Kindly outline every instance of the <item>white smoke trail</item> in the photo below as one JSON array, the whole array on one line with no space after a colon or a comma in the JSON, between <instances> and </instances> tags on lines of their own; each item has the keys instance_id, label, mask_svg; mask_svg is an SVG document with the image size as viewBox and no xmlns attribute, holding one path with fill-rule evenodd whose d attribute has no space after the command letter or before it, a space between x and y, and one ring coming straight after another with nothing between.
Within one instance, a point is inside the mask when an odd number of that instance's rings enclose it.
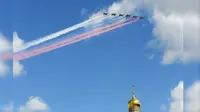
<instances>
[{"instance_id":1,"label":"white smoke trail","mask_svg":"<svg viewBox=\"0 0 200 112\"><path fill-rule=\"evenodd\" d=\"M116 23L112 25L110 26L112 27L107 27L107 26L103 28L99 28L94 30L90 32L84 33L86 34L81 34L72 38L64 40L65 41L61 41L55 44L41 48L39 48L35 50L30 51L24 54L21 54L14 56L14 60L23 60L29 58L33 56L39 55L43 53L48 52L55 49L66 46L67 45L69 45L80 41L94 36L110 31L123 26L130 24L139 20L139 17L138 19L130 21L131 22L120 21L122 22L117 22L117 25ZM124 22L126 23L123 23Z\"/></svg>"},{"instance_id":2,"label":"white smoke trail","mask_svg":"<svg viewBox=\"0 0 200 112\"><path fill-rule=\"evenodd\" d=\"M68 33L75 30L88 25L91 24L96 20L100 19L105 20L103 19L107 18L107 16L100 15L95 17L80 23L73 26L57 32L43 37L39 39L29 42L22 46L15 49L14 53L16 53L20 51L24 50L31 47L42 43L58 37L60 36Z\"/></svg>"}]
</instances>

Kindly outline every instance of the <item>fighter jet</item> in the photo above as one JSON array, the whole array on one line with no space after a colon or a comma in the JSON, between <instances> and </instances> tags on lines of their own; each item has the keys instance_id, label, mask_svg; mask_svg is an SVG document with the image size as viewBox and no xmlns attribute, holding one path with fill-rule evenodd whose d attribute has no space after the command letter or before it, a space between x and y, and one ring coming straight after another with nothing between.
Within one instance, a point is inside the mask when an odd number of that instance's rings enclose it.
<instances>
[{"instance_id":1,"label":"fighter jet","mask_svg":"<svg viewBox=\"0 0 200 112\"><path fill-rule=\"evenodd\" d=\"M111 13L111 16L117 16L115 15L122 17L125 15L125 17L130 17L135 18L144 19L144 17L142 16L137 16L133 15L133 16L129 14L123 14ZM108 15L109 13L104 12L103 15Z\"/></svg>"},{"instance_id":2,"label":"fighter jet","mask_svg":"<svg viewBox=\"0 0 200 112\"><path fill-rule=\"evenodd\" d=\"M119 16L124 16L124 14L119 14Z\"/></svg>"},{"instance_id":3,"label":"fighter jet","mask_svg":"<svg viewBox=\"0 0 200 112\"><path fill-rule=\"evenodd\" d=\"M132 15L126 15L126 17L130 17Z\"/></svg>"},{"instance_id":4,"label":"fighter jet","mask_svg":"<svg viewBox=\"0 0 200 112\"><path fill-rule=\"evenodd\" d=\"M110 14L113 16L114 16L118 15L115 13Z\"/></svg>"},{"instance_id":5,"label":"fighter jet","mask_svg":"<svg viewBox=\"0 0 200 112\"><path fill-rule=\"evenodd\" d=\"M137 18L139 16L133 16L133 18Z\"/></svg>"},{"instance_id":6,"label":"fighter jet","mask_svg":"<svg viewBox=\"0 0 200 112\"><path fill-rule=\"evenodd\" d=\"M108 13L103 13L103 15L108 15Z\"/></svg>"}]
</instances>

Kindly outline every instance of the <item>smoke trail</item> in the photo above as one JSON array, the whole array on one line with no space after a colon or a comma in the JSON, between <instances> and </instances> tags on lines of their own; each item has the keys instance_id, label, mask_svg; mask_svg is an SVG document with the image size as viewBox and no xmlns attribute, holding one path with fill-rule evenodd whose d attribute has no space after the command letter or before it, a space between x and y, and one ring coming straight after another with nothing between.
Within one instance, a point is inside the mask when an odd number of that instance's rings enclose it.
<instances>
[{"instance_id":1,"label":"smoke trail","mask_svg":"<svg viewBox=\"0 0 200 112\"><path fill-rule=\"evenodd\" d=\"M128 20L122 20L109 25L99 28L97 28L89 32L83 33L76 36L72 38L68 38L64 40L57 42L51 45L39 48L33 49L35 50L27 51L23 52L16 55L18 56L26 54L29 54L31 52L37 52L39 50L43 50L47 48L45 47L53 47L53 46L61 44L65 42L73 40L75 38L79 38L83 36L89 35L89 34L94 32L95 31L96 31L107 28L111 27L115 25L120 24L129 20L131 19L126 19Z\"/></svg>"},{"instance_id":2,"label":"smoke trail","mask_svg":"<svg viewBox=\"0 0 200 112\"><path fill-rule=\"evenodd\" d=\"M118 28L131 23L136 21L138 20L136 20L120 25L114 27L106 30L102 32L98 32L93 34L93 35L87 35L86 38L81 38L78 40L73 41L68 43L69 42L66 42L62 44L55 46L51 46L46 49L43 49L43 50L39 52L37 51L32 53L33 56L36 55L46 52L47 52L54 49L67 45L74 43L87 38L89 36L89 37L93 36L98 35L105 32ZM26 58L28 57L24 56L22 56ZM76 37L75 39L77 39ZM29 57L31 57L30 55ZM37 54L34 54L35 53Z\"/></svg>"},{"instance_id":3,"label":"smoke trail","mask_svg":"<svg viewBox=\"0 0 200 112\"><path fill-rule=\"evenodd\" d=\"M106 18L108 18L102 15L95 17L80 23L73 26L57 32L43 37L39 39L29 42L23 46L18 48L15 48L17 49L13 52L16 53L20 51L24 50L30 47L40 44L44 42L55 38L60 36L64 34L66 34L70 32L80 28L88 25L93 23L95 20L102 19L102 20Z\"/></svg>"},{"instance_id":4,"label":"smoke trail","mask_svg":"<svg viewBox=\"0 0 200 112\"><path fill-rule=\"evenodd\" d=\"M111 27L115 25L120 24L129 20L131 19L126 19L128 20L122 20L109 25L99 28L97 28L89 32L88 32L81 34L78 35L72 38L69 38L55 43L51 45L39 48L37 48L33 50L25 52L20 53L15 56L15 58L18 56L26 54L24 55L26 55L33 52L37 52L39 50L43 50L49 47L51 47L56 46L65 42L68 42L74 39L75 38L80 38L80 37L88 35L94 32L102 29Z\"/></svg>"},{"instance_id":5,"label":"smoke trail","mask_svg":"<svg viewBox=\"0 0 200 112\"><path fill-rule=\"evenodd\" d=\"M5 61L11 58L12 58L13 54L12 52L5 52L7 53L0 54L0 61Z\"/></svg>"},{"instance_id":6,"label":"smoke trail","mask_svg":"<svg viewBox=\"0 0 200 112\"><path fill-rule=\"evenodd\" d=\"M0 60L8 60L13 58L14 53L6 53L8 54L3 55L5 56L0 56ZM112 17L111 19L110 17L110 20L114 19L114 21L118 19L116 17ZM91 24L96 25L92 23L92 19L91 22L84 25L86 26ZM100 19L102 19L103 20L107 18L104 17ZM34 42L33 40L32 42L28 42L30 43ZM15 51L13 48L13 52ZM108 24L107 28L109 26ZM33 45L29 46L32 47L32 46ZM121 17L120 19L122 19ZM48 37L47 35L46 37ZM97 19L97 18L96 17L96 19ZM115 18L116 18L116 19L115 20ZM94 22L94 19L93 20ZM68 28L67 27L67 29L68 29ZM64 30L63 29L63 31L64 31ZM57 31L57 33L58 33L58 32ZM64 35L64 34L63 33L63 35ZM56 38L56 37L55 36L55 38ZM35 41L36 41L36 40L35 39ZM26 45L27 45L27 44L26 43ZM24 47L24 49L25 49L25 48ZM28 49L28 48L27 47L27 49ZM26 52L26 51L25 50L25 52ZM22 51L22 53L23 53L23 52Z\"/></svg>"},{"instance_id":7,"label":"smoke trail","mask_svg":"<svg viewBox=\"0 0 200 112\"><path fill-rule=\"evenodd\" d=\"M85 38L83 35L83 38L78 38L76 37L74 41L68 42L68 41L62 44L58 44L57 46L51 46L47 48L42 51L32 52L34 53L24 56L26 55L17 58L13 57L17 60L23 60L31 57L37 55L50 51L64 46L78 42L85 39L90 38L97 35L107 32L113 30L117 28L119 28L126 25L130 24L139 20L139 18L135 19L137 20L133 20L129 22L119 24L119 25L106 29L106 30L104 29L97 31L94 33L90 35L86 35Z\"/></svg>"}]
</instances>

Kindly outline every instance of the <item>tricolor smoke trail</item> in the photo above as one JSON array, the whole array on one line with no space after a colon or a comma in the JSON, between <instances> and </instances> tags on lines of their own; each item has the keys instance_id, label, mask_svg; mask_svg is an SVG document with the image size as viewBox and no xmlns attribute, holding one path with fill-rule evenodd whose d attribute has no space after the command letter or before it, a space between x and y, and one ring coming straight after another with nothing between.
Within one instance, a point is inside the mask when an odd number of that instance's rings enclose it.
<instances>
[{"instance_id":1,"label":"tricolor smoke trail","mask_svg":"<svg viewBox=\"0 0 200 112\"><path fill-rule=\"evenodd\" d=\"M11 51L4 53L0 55L0 60L8 60L13 58L13 54L18 54L16 53L24 52L24 51L29 49L30 48L35 46L38 47L36 46L43 43L47 43L46 42L61 36L62 35L64 35L76 30L82 27L87 27L91 25L92 26L96 26L94 25L99 24L101 23L95 21L103 21L107 20L111 22L111 21L115 21L115 18L118 19L115 17L111 17L100 15L100 16L96 16L90 19L80 23L73 26L57 32L43 37L41 38L27 43L22 46L16 46L14 45L15 41L14 39L13 44L13 51ZM12 35L16 35L15 33Z\"/></svg>"},{"instance_id":2,"label":"tricolor smoke trail","mask_svg":"<svg viewBox=\"0 0 200 112\"><path fill-rule=\"evenodd\" d=\"M126 20L122 21L114 23L114 24L109 25L102 28L98 28L89 32L84 33L76 36L69 39L64 40L48 46L40 48L33 50L20 54L18 54L14 56L14 60L23 60L34 56L39 55L43 53L48 52L55 49L78 42L85 39L90 38L97 35L113 30L117 28L119 28L126 25L130 24L139 20L139 18L138 18L134 20L131 19L131 21L127 22L125 22L129 20L130 19Z\"/></svg>"},{"instance_id":3,"label":"tricolor smoke trail","mask_svg":"<svg viewBox=\"0 0 200 112\"><path fill-rule=\"evenodd\" d=\"M107 25L101 28L97 28L89 32L86 32L78 35L72 38L69 38L55 43L49 46L43 47L37 49L37 47L35 50L27 51L17 54L18 55L29 54L29 52L34 52L40 49L42 50L47 48L46 47L54 46L63 42L74 40L72 39L77 37L78 38L79 38L83 36L89 35L90 34L94 32L95 31L96 31L107 28L112 27L112 26L120 24L125 22L131 19L126 19L128 20L123 20L116 22L112 24Z\"/></svg>"},{"instance_id":4,"label":"tricolor smoke trail","mask_svg":"<svg viewBox=\"0 0 200 112\"><path fill-rule=\"evenodd\" d=\"M7 52L5 53L0 53L0 62L6 60L11 59L13 54L12 52Z\"/></svg>"},{"instance_id":5,"label":"tricolor smoke trail","mask_svg":"<svg viewBox=\"0 0 200 112\"><path fill-rule=\"evenodd\" d=\"M82 27L87 26L94 23L96 20L103 20L107 18L109 18L102 15L99 16L97 16L95 17L80 23L73 26L57 32L43 37L41 38L27 43L23 46L15 49L14 52L15 53L16 53L31 47L45 42L56 38L60 36L68 33L78 29Z\"/></svg>"}]
</instances>

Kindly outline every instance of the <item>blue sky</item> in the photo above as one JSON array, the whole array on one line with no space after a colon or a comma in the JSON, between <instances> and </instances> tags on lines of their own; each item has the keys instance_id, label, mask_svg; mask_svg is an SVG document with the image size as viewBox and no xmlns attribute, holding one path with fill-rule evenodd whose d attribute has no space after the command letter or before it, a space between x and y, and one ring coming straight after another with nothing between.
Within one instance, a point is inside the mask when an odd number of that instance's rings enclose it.
<instances>
[{"instance_id":1,"label":"blue sky","mask_svg":"<svg viewBox=\"0 0 200 112\"><path fill-rule=\"evenodd\" d=\"M146 112L150 110L153 112L160 112L160 104L169 104L170 91L180 80L184 80L186 87L194 82L199 74L198 68L198 64L180 64L162 65L161 62L162 53L156 53L154 58L151 60L147 58L149 54L157 52L146 48L148 42L154 38L152 34L153 25L147 20L142 20L119 29L100 35L91 39L73 44L20 62L24 65L27 75L12 79L12 73L6 77L0 80L0 105L4 105L5 103L14 102L15 106L18 107L26 102L30 96L40 96L50 107L52 112L77 112L81 111L88 112L112 112L127 112L127 105L128 101L131 97L131 85L135 84L136 95L141 101L142 107L142 111ZM83 21L92 13L113 3L114 0L97 1L91 0L74 1L56 0L21 0L9 2L0 0L2 2L9 5L0 5L0 19L0 30L7 38L11 40L13 31L17 31L19 37L26 41L30 41L51 33L68 27ZM87 15L81 15L81 11L83 8L87 9Z\"/></svg>"}]
</instances>

